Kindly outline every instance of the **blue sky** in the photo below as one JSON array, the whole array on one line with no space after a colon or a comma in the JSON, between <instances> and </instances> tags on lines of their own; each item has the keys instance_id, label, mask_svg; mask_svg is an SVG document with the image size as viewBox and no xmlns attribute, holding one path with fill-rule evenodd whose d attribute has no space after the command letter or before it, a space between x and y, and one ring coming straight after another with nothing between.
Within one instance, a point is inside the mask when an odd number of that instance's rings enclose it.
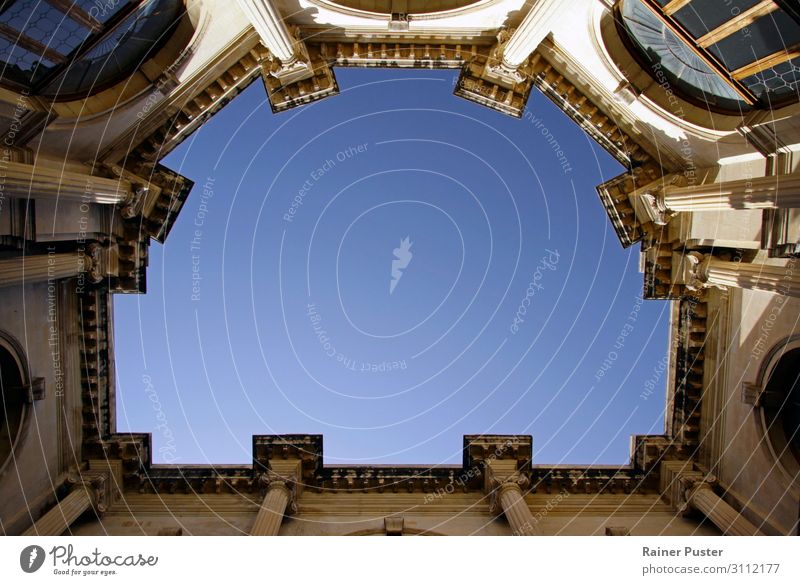
<instances>
[{"instance_id":1,"label":"blue sky","mask_svg":"<svg viewBox=\"0 0 800 585\"><path fill-rule=\"evenodd\" d=\"M662 433L668 314L667 302L641 300L642 276L638 271L638 247L622 251L593 187L624 170L541 94L532 92L524 120L510 118L453 96L456 71L336 69L341 95L277 115L271 113L262 83L254 83L162 162L197 183L165 245L152 244L146 295L115 297L118 431L152 432L155 463L249 463L252 434L323 433L325 463L459 463L464 433L532 434L537 463L626 463L631 433Z\"/></svg>"}]
</instances>

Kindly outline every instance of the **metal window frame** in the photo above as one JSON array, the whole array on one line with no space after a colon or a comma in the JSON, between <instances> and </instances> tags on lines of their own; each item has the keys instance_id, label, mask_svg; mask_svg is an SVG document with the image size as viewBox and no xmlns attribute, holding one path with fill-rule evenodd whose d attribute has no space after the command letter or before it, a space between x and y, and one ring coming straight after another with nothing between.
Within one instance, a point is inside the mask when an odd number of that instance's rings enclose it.
<instances>
[{"instance_id":1,"label":"metal window frame","mask_svg":"<svg viewBox=\"0 0 800 585\"><path fill-rule=\"evenodd\" d=\"M0 85L14 91L25 90L37 95L54 80L68 69L71 64L80 60L88 53L106 39L130 16L151 0L128 0L120 10L110 17L107 22L101 23L83 11L70 9L71 4L62 0L44 0L47 4L88 29L91 34L68 55L64 55L33 40L21 31L8 27L0 27L0 35L35 54L52 61L54 65L42 78L34 83L22 84L6 78L0 79ZM11 7L16 2L8 1L0 5L0 14ZM62 11L68 9L67 13Z\"/></svg>"}]
</instances>

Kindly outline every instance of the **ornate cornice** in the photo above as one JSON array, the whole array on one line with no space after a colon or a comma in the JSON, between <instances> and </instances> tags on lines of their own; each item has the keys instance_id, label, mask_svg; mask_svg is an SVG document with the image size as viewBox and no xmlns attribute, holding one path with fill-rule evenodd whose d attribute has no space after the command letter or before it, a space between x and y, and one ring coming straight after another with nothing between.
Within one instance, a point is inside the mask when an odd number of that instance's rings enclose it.
<instances>
[{"instance_id":1,"label":"ornate cornice","mask_svg":"<svg viewBox=\"0 0 800 585\"><path fill-rule=\"evenodd\" d=\"M81 328L81 375L84 454L88 452L88 446L104 437L108 436L113 425L113 409L111 405L112 391L110 387L111 365L112 356L109 342L111 338L109 316L110 295L108 290L102 286L97 288L88 288L79 297L77 318Z\"/></svg>"},{"instance_id":2,"label":"ornate cornice","mask_svg":"<svg viewBox=\"0 0 800 585\"><path fill-rule=\"evenodd\" d=\"M635 191L637 183L640 179L641 171L636 170L618 176L595 187L611 224L617 235L623 248L627 248L637 242L642 240L646 234L630 200L630 195Z\"/></svg>"},{"instance_id":3,"label":"ornate cornice","mask_svg":"<svg viewBox=\"0 0 800 585\"><path fill-rule=\"evenodd\" d=\"M114 458L122 460L125 489L144 494L233 494L253 498L263 497L263 489L278 482L314 493L352 493L371 494L394 493L420 494L479 493L484 491L487 464L502 463L514 468L511 474L526 483L526 494L547 494L567 492L574 494L612 494L657 493L658 472L651 469L645 471L638 466L530 466L530 437L494 435L465 437L465 457L463 466L424 467L390 466L322 466L322 436L315 435L254 436L254 462L252 466L206 466L150 465L149 435L117 434L95 444L92 453L95 458Z\"/></svg>"},{"instance_id":4,"label":"ornate cornice","mask_svg":"<svg viewBox=\"0 0 800 585\"><path fill-rule=\"evenodd\" d=\"M465 435L463 441L463 465L465 469L484 466L486 462L494 460L512 460L517 462L518 466L523 467L530 466L532 455L532 437L528 435Z\"/></svg>"},{"instance_id":5,"label":"ornate cornice","mask_svg":"<svg viewBox=\"0 0 800 585\"><path fill-rule=\"evenodd\" d=\"M675 440L691 453L699 444L700 421L704 384L703 378L706 344L708 309L705 297L685 297L680 300L676 336L676 351L674 379L675 387L672 394L668 399L667 408L672 408L672 427L670 431Z\"/></svg>"}]
</instances>

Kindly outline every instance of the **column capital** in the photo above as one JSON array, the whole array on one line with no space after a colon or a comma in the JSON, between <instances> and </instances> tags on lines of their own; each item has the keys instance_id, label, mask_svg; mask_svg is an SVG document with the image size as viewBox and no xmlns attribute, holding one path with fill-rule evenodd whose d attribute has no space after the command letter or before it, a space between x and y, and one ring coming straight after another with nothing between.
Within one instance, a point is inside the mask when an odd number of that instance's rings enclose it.
<instances>
[{"instance_id":1,"label":"column capital","mask_svg":"<svg viewBox=\"0 0 800 585\"><path fill-rule=\"evenodd\" d=\"M531 485L530 475L527 471L520 469L516 461L512 459L489 459L484 462L484 489L489 497L489 507L491 515L498 515L504 512L501 499L502 495L509 491L513 491L522 496L524 490Z\"/></svg>"},{"instance_id":2,"label":"column capital","mask_svg":"<svg viewBox=\"0 0 800 585\"><path fill-rule=\"evenodd\" d=\"M678 277L677 281L684 284L689 290L696 291L712 286L717 286L724 290L726 287L709 283L709 275L708 271L712 256L697 252L682 253L678 252L673 254L673 259L672 266L677 267L678 273Z\"/></svg>"},{"instance_id":3,"label":"column capital","mask_svg":"<svg viewBox=\"0 0 800 585\"><path fill-rule=\"evenodd\" d=\"M290 59L281 61L280 68L269 73L280 80L283 85L288 85L301 80L311 77L313 73L310 56L304 42L301 37L299 27L295 25L287 27L287 33L292 43L293 49L293 53Z\"/></svg>"},{"instance_id":4,"label":"column capital","mask_svg":"<svg viewBox=\"0 0 800 585\"><path fill-rule=\"evenodd\" d=\"M502 60L503 66L512 71L520 67L551 31L553 22L559 13L568 14L573 8L571 0L534 0L531 7L517 28L510 34L502 49Z\"/></svg>"},{"instance_id":5,"label":"column capital","mask_svg":"<svg viewBox=\"0 0 800 585\"><path fill-rule=\"evenodd\" d=\"M679 477L680 493L677 510L681 515L689 515L695 510L692 504L693 498L700 490L710 490L713 494L713 487L716 482L716 478L712 475L697 477L692 474Z\"/></svg>"},{"instance_id":6,"label":"column capital","mask_svg":"<svg viewBox=\"0 0 800 585\"><path fill-rule=\"evenodd\" d=\"M128 193L124 200L120 203L120 214L125 219L131 219L135 217L141 212L144 202L149 190L148 187L141 185L135 185Z\"/></svg>"},{"instance_id":7,"label":"column capital","mask_svg":"<svg viewBox=\"0 0 800 585\"><path fill-rule=\"evenodd\" d=\"M286 513L291 514L297 513L298 509L297 504L297 480L296 476L287 477L279 474L271 470L267 471L259 475L257 479L258 485L260 489L262 498L266 497L267 493L273 490L277 490L285 492L288 498Z\"/></svg>"},{"instance_id":8,"label":"column capital","mask_svg":"<svg viewBox=\"0 0 800 585\"><path fill-rule=\"evenodd\" d=\"M674 252L672 259L672 276L674 281L685 286L690 290L699 290L706 287L716 287L724 290L731 287L769 292L786 296L800 297L800 271L795 271L791 262L784 265L749 262L738 262L721 259L710 254L695 252L684 253Z\"/></svg>"},{"instance_id":9,"label":"column capital","mask_svg":"<svg viewBox=\"0 0 800 585\"><path fill-rule=\"evenodd\" d=\"M697 491L703 489L712 489L717 477L696 470L691 460L662 461L660 472L661 489L662 497L668 500L673 510L680 515L688 515L694 510L691 504L692 498Z\"/></svg>"},{"instance_id":10,"label":"column capital","mask_svg":"<svg viewBox=\"0 0 800 585\"><path fill-rule=\"evenodd\" d=\"M664 188L660 185L639 193L634 200L634 208L637 215L643 223L649 221L656 225L662 226L667 224L674 215L674 213L666 207L664 196Z\"/></svg>"},{"instance_id":11,"label":"column capital","mask_svg":"<svg viewBox=\"0 0 800 585\"><path fill-rule=\"evenodd\" d=\"M288 85L297 81L313 76L313 70L305 45L299 36L299 27L288 25L271 0L238 0L238 4L259 35L261 42L269 51L271 56L280 62L278 69L269 73L279 79L283 85Z\"/></svg>"},{"instance_id":12,"label":"column capital","mask_svg":"<svg viewBox=\"0 0 800 585\"><path fill-rule=\"evenodd\" d=\"M119 258L118 247L116 243L111 243L103 244L95 242L87 246L86 255L86 265L84 269L91 281L95 284L101 282L106 278L110 276L118 276L119 272L118 263Z\"/></svg>"},{"instance_id":13,"label":"column capital","mask_svg":"<svg viewBox=\"0 0 800 585\"><path fill-rule=\"evenodd\" d=\"M302 489L302 461L298 459L289 459L270 462L270 467L259 474L256 479L263 499L269 491L274 490L284 491L288 498L287 513L296 513L298 509L298 494Z\"/></svg>"},{"instance_id":14,"label":"column capital","mask_svg":"<svg viewBox=\"0 0 800 585\"><path fill-rule=\"evenodd\" d=\"M666 225L677 213L668 207L665 198L665 194L669 188L680 185L685 184L685 176L678 174L674 174L659 179L636 190L632 195L635 214L641 223L651 222L656 225Z\"/></svg>"},{"instance_id":15,"label":"column capital","mask_svg":"<svg viewBox=\"0 0 800 585\"><path fill-rule=\"evenodd\" d=\"M523 497L524 491L531 485L530 474L520 471L516 471L508 476L498 476L488 472L489 479L487 487L489 491L489 510L492 515L501 515L504 511L501 499L506 492L512 491Z\"/></svg>"},{"instance_id":16,"label":"column capital","mask_svg":"<svg viewBox=\"0 0 800 585\"><path fill-rule=\"evenodd\" d=\"M89 470L74 470L68 473L66 482L69 487L70 492L83 490L88 494L93 508L99 514L104 513L112 503L113 499L113 487L111 479L111 475L109 471L91 469Z\"/></svg>"},{"instance_id":17,"label":"column capital","mask_svg":"<svg viewBox=\"0 0 800 585\"><path fill-rule=\"evenodd\" d=\"M486 77L498 81L502 86L510 87L526 81L527 75L520 66L510 66L504 59L505 49L515 32L515 29L501 29L496 36L497 40L497 44L493 47L489 55L484 72Z\"/></svg>"}]
</instances>

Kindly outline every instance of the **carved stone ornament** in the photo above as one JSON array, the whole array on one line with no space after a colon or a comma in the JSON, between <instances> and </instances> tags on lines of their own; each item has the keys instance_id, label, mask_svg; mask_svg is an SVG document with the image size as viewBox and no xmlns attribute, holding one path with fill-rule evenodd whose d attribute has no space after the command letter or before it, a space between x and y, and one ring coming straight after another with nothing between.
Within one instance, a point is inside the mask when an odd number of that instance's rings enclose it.
<instances>
[{"instance_id":1,"label":"carved stone ornament","mask_svg":"<svg viewBox=\"0 0 800 585\"><path fill-rule=\"evenodd\" d=\"M692 498L696 492L702 489L712 489L713 484L716 480L715 476L710 476L700 479L691 475L679 478L680 486L679 497L680 499L676 507L679 514L687 515L693 512L694 510L691 504Z\"/></svg>"},{"instance_id":2,"label":"carved stone ornament","mask_svg":"<svg viewBox=\"0 0 800 585\"><path fill-rule=\"evenodd\" d=\"M504 85L511 86L524 82L526 80L526 76L521 67L515 68L510 67L504 63L503 56L504 50L506 45L512 36L513 30L504 29L497 33L497 43L490 52L486 67L486 75L491 78L495 79Z\"/></svg>"},{"instance_id":3,"label":"carved stone ornament","mask_svg":"<svg viewBox=\"0 0 800 585\"><path fill-rule=\"evenodd\" d=\"M85 490L89 496L93 507L97 513L104 513L110 505L109 496L109 479L106 473L94 471L73 471L68 474L67 482L70 486L70 491Z\"/></svg>"},{"instance_id":4,"label":"carved stone ornament","mask_svg":"<svg viewBox=\"0 0 800 585\"><path fill-rule=\"evenodd\" d=\"M143 186L135 186L122 203L120 212L122 217L125 219L131 219L137 216L141 207L141 205L148 192L148 188Z\"/></svg>"},{"instance_id":5,"label":"carved stone ornament","mask_svg":"<svg viewBox=\"0 0 800 585\"><path fill-rule=\"evenodd\" d=\"M510 489L518 490L522 492L531 484L530 479L528 475L518 471L504 478L493 477L490 483L491 487L489 506L490 514L495 515L499 515L503 513L503 509L500 496L506 491Z\"/></svg>"},{"instance_id":6,"label":"carved stone ornament","mask_svg":"<svg viewBox=\"0 0 800 585\"><path fill-rule=\"evenodd\" d=\"M696 252L691 252L682 256L682 263L683 275L683 280L689 290L700 290L709 286L708 269L711 259L711 255L706 255ZM719 288L724 289L724 286L716 285Z\"/></svg>"},{"instance_id":7,"label":"carved stone ornament","mask_svg":"<svg viewBox=\"0 0 800 585\"><path fill-rule=\"evenodd\" d=\"M265 497L268 491L275 489L286 490L289 496L289 500L286 509L286 514L294 514L298 512L297 501L297 478L294 476L282 476L270 469L265 472L260 474L257 479L262 497Z\"/></svg>"},{"instance_id":8,"label":"carved stone ornament","mask_svg":"<svg viewBox=\"0 0 800 585\"><path fill-rule=\"evenodd\" d=\"M294 26L289 29L289 34L292 40L293 49L294 53L291 59L287 61L283 61L278 69L270 72L270 74L280 80L283 85L289 85L298 81L311 77L313 72L308 51L300 36L300 30L298 26Z\"/></svg>"},{"instance_id":9,"label":"carved stone ornament","mask_svg":"<svg viewBox=\"0 0 800 585\"><path fill-rule=\"evenodd\" d=\"M664 193L662 188L659 188L643 193L639 196L645 216L656 225L666 225L673 215L666 207L664 201Z\"/></svg>"},{"instance_id":10,"label":"carved stone ornament","mask_svg":"<svg viewBox=\"0 0 800 585\"><path fill-rule=\"evenodd\" d=\"M91 243L86 250L86 261L85 270L91 282L96 284L101 282L105 276L105 249L100 243Z\"/></svg>"}]
</instances>

